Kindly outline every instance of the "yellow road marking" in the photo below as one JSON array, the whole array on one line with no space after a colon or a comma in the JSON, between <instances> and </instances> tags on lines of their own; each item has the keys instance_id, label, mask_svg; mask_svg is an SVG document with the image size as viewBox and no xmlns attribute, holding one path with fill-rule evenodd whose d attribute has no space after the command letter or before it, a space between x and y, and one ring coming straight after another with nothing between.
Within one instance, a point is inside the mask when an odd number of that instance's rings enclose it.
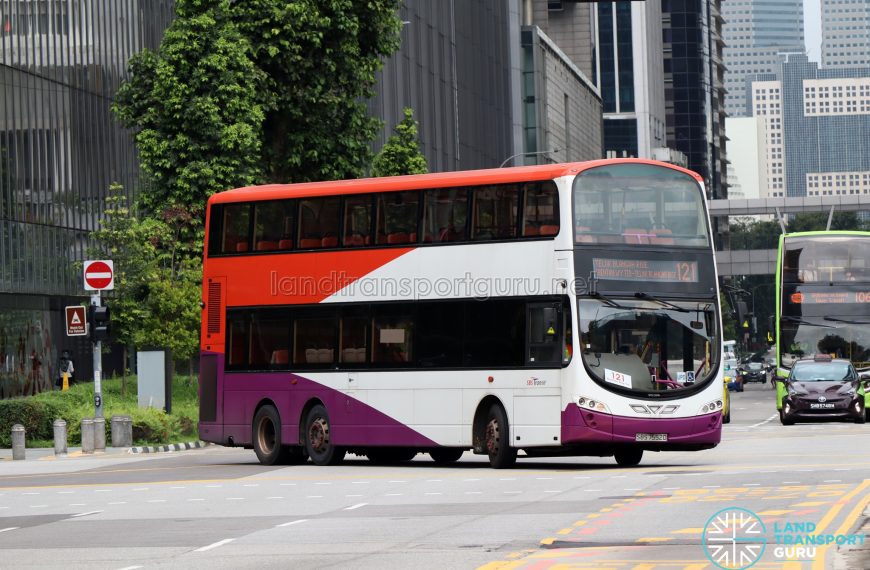
<instances>
[{"instance_id":1,"label":"yellow road marking","mask_svg":"<svg viewBox=\"0 0 870 570\"><path fill-rule=\"evenodd\" d=\"M542 545L552 545L555 541L557 539L550 537L541 540L540 543Z\"/></svg>"},{"instance_id":2,"label":"yellow road marking","mask_svg":"<svg viewBox=\"0 0 870 570\"><path fill-rule=\"evenodd\" d=\"M563 528L557 532L557 534L562 535L566 535L571 533L575 529L569 528Z\"/></svg>"},{"instance_id":3,"label":"yellow road marking","mask_svg":"<svg viewBox=\"0 0 870 570\"><path fill-rule=\"evenodd\" d=\"M830 501L808 501L790 505L796 507L808 507L819 506L827 504L830 504Z\"/></svg>"},{"instance_id":4,"label":"yellow road marking","mask_svg":"<svg viewBox=\"0 0 870 570\"><path fill-rule=\"evenodd\" d=\"M592 519L600 517L601 515L597 513L591 513L586 517Z\"/></svg>"},{"instance_id":5,"label":"yellow road marking","mask_svg":"<svg viewBox=\"0 0 870 570\"><path fill-rule=\"evenodd\" d=\"M832 534L837 535L845 534L848 532L870 503L870 492L861 499L857 503L844 519L840 527ZM815 560L812 566L813 570L827 568L825 563L827 552L832 545L825 545L820 547ZM864 480L864 482L855 489L857 491L870 486L870 480ZM825 528L820 524L816 532L819 533ZM834 508L843 506L838 504Z\"/></svg>"},{"instance_id":6,"label":"yellow road marking","mask_svg":"<svg viewBox=\"0 0 870 570\"><path fill-rule=\"evenodd\" d=\"M588 521L584 520L581 520L574 523L574 526L581 526L587 524Z\"/></svg>"},{"instance_id":7,"label":"yellow road marking","mask_svg":"<svg viewBox=\"0 0 870 570\"><path fill-rule=\"evenodd\" d=\"M777 516L786 514L794 512L794 510L768 510L766 511L758 512L757 515L762 516Z\"/></svg>"}]
</instances>

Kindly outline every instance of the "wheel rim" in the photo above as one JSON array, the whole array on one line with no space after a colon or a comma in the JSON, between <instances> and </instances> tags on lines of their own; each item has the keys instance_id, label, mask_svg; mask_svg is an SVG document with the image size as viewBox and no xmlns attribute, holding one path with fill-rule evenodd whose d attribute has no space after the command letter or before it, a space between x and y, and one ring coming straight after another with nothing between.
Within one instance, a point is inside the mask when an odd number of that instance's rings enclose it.
<instances>
[{"instance_id":1,"label":"wheel rim","mask_svg":"<svg viewBox=\"0 0 870 570\"><path fill-rule=\"evenodd\" d=\"M318 417L313 421L309 427L308 434L309 441L312 451L318 454L322 454L327 451L330 443L329 430L329 425L326 419L322 417Z\"/></svg>"},{"instance_id":2,"label":"wheel rim","mask_svg":"<svg viewBox=\"0 0 870 570\"><path fill-rule=\"evenodd\" d=\"M272 453L276 444L276 433L274 424L268 417L263 417L258 426L257 435L259 448L267 455Z\"/></svg>"},{"instance_id":3,"label":"wheel rim","mask_svg":"<svg viewBox=\"0 0 870 570\"><path fill-rule=\"evenodd\" d=\"M498 453L500 446L500 427L498 421L495 419L491 419L487 425L485 438L487 451L489 455L495 455Z\"/></svg>"}]
</instances>

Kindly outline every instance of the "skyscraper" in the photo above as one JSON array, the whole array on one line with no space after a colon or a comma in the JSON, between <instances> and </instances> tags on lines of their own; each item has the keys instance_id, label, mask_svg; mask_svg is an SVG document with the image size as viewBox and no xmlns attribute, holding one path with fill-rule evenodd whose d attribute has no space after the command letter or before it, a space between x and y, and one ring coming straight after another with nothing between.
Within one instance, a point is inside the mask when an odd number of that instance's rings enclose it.
<instances>
[{"instance_id":1,"label":"skyscraper","mask_svg":"<svg viewBox=\"0 0 870 570\"><path fill-rule=\"evenodd\" d=\"M821 0L822 34L822 66L826 68L864 67L870 66L870 0Z\"/></svg>"},{"instance_id":2,"label":"skyscraper","mask_svg":"<svg viewBox=\"0 0 870 570\"><path fill-rule=\"evenodd\" d=\"M804 52L803 0L730 0L722 3L722 14L724 19L723 32L725 43L723 51L725 64L726 110L729 116L751 116L751 109L748 104L747 77L755 74L772 73L778 68L783 52Z\"/></svg>"}]
</instances>

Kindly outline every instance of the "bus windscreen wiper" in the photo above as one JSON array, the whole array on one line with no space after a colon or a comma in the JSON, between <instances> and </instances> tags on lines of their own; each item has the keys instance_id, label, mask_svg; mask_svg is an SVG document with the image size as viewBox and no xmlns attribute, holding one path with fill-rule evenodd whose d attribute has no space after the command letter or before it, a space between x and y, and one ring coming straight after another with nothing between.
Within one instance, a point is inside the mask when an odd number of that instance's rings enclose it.
<instances>
[{"instance_id":1,"label":"bus windscreen wiper","mask_svg":"<svg viewBox=\"0 0 870 570\"><path fill-rule=\"evenodd\" d=\"M663 300L656 297L648 294L644 292L636 292L634 295L635 297L640 299L649 300L660 304L670 309L680 312L690 312L690 310L679 306L672 303L668 301Z\"/></svg>"},{"instance_id":2,"label":"bus windscreen wiper","mask_svg":"<svg viewBox=\"0 0 870 570\"><path fill-rule=\"evenodd\" d=\"M593 291L589 293L589 296L600 300L610 307L615 308L627 310L635 310L635 307L630 307L622 305L613 300L608 297L597 291Z\"/></svg>"},{"instance_id":3,"label":"bus windscreen wiper","mask_svg":"<svg viewBox=\"0 0 870 570\"><path fill-rule=\"evenodd\" d=\"M831 317L825 316L824 320L828 321L845 323L848 324L865 325L870 324L870 321L861 321Z\"/></svg>"},{"instance_id":4,"label":"bus windscreen wiper","mask_svg":"<svg viewBox=\"0 0 870 570\"><path fill-rule=\"evenodd\" d=\"M836 328L829 325L807 321L799 317L789 316L782 316L781 319L786 321L793 322L800 324L818 327L827 328Z\"/></svg>"}]
</instances>

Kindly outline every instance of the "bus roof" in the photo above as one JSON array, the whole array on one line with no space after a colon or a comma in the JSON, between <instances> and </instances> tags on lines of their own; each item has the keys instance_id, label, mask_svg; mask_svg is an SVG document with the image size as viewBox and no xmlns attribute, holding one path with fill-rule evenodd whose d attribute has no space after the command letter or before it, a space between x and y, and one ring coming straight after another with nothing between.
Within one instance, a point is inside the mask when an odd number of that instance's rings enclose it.
<instances>
[{"instance_id":1,"label":"bus roof","mask_svg":"<svg viewBox=\"0 0 870 570\"><path fill-rule=\"evenodd\" d=\"M822 230L816 231L795 232L783 234L783 238L797 238L820 237L852 236L863 237L870 237L870 232L853 230Z\"/></svg>"},{"instance_id":2,"label":"bus roof","mask_svg":"<svg viewBox=\"0 0 870 570\"><path fill-rule=\"evenodd\" d=\"M295 197L309 197L391 191L418 190L456 186L472 186L504 183L541 181L578 173L589 168L622 163L647 164L662 166L686 173L700 182L704 181L697 173L671 164L643 159L603 159L593 161L452 172L447 172L402 176L291 184L273 184L233 189L218 193L209 198L209 204L216 204L281 199Z\"/></svg>"}]
</instances>

